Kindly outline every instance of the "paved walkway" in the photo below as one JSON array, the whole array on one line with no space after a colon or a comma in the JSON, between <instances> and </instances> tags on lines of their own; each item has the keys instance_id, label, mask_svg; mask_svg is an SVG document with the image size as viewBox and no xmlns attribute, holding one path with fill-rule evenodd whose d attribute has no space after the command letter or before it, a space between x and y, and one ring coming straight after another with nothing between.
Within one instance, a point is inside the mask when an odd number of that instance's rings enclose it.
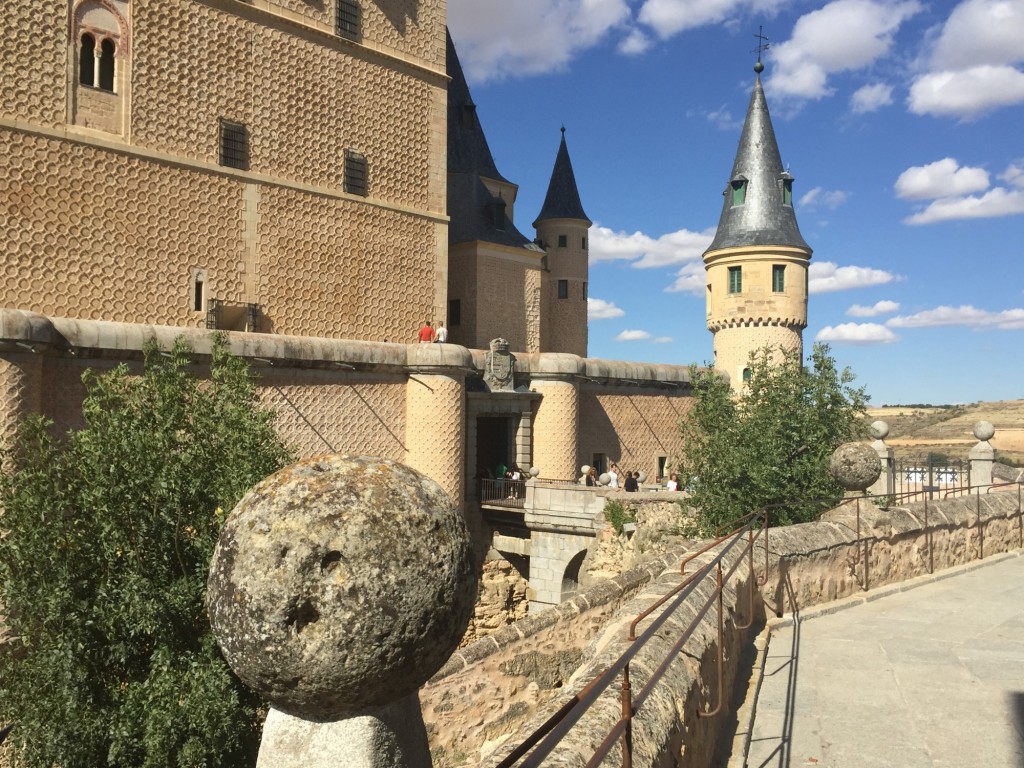
<instances>
[{"instance_id":1,"label":"paved walkway","mask_svg":"<svg viewBox=\"0 0 1024 768\"><path fill-rule=\"evenodd\" d=\"M1014 553L917 580L913 583L871 591L869 601L856 598L836 604L803 614L797 622L772 627L753 714L746 765L752 768L783 768L812 765L822 768L870 768L877 765L904 768L1024 767L1024 558ZM730 765L743 765L735 753Z\"/></svg>"}]
</instances>

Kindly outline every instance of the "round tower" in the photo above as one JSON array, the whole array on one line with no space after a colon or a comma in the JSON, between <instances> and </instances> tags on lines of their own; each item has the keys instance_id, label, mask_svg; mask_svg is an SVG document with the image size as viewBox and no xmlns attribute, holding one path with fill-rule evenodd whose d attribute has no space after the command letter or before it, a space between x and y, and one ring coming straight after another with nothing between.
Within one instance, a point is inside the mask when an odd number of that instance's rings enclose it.
<instances>
[{"instance_id":1,"label":"round tower","mask_svg":"<svg viewBox=\"0 0 1024 768\"><path fill-rule=\"evenodd\" d=\"M707 277L707 325L714 338L714 369L727 374L736 390L749 375L749 358L754 351L766 347L795 349L802 357L802 332L807 324L808 265L813 251L800 234L793 206L793 177L783 167L760 78L763 66L759 60L755 66L756 78L732 171L725 189L722 213L714 240L703 256Z\"/></svg>"},{"instance_id":2,"label":"round tower","mask_svg":"<svg viewBox=\"0 0 1024 768\"><path fill-rule=\"evenodd\" d=\"M565 140L565 128L561 127L561 141L542 210L533 224L539 242L546 252L545 268L542 273L539 308L540 316L540 351L570 353L585 357L587 353L587 318L589 230L592 223L583 210Z\"/></svg>"}]
</instances>

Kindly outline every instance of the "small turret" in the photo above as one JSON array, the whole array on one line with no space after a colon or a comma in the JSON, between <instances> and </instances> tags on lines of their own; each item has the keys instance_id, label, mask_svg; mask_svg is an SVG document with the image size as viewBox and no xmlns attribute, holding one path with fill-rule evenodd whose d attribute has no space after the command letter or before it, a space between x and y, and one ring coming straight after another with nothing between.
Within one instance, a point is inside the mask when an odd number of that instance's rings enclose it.
<instances>
[{"instance_id":1,"label":"small turret","mask_svg":"<svg viewBox=\"0 0 1024 768\"><path fill-rule=\"evenodd\" d=\"M783 166L760 78L763 65L759 60L755 66L756 78L732 171L723 194L724 200L719 225L712 243L703 256L707 275L707 326L714 336L715 369L729 375L735 389L749 376L749 354L763 347L785 347L802 352L802 330L807 326L807 274L812 251L798 229L793 203L793 177Z\"/></svg>"},{"instance_id":2,"label":"small turret","mask_svg":"<svg viewBox=\"0 0 1024 768\"><path fill-rule=\"evenodd\" d=\"M540 351L570 353L585 357L587 353L587 310L589 229L592 224L583 209L565 139L565 128L561 127L562 136L544 203L540 213L533 224L537 232L537 240L547 253L546 268L541 281L541 328Z\"/></svg>"}]
</instances>

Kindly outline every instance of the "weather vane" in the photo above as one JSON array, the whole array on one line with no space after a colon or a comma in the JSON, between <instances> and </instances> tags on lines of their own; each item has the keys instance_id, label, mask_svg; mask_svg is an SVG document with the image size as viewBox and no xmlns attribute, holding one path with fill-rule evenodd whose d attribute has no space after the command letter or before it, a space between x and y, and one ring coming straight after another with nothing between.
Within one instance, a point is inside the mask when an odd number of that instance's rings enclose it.
<instances>
[{"instance_id":1,"label":"weather vane","mask_svg":"<svg viewBox=\"0 0 1024 768\"><path fill-rule=\"evenodd\" d=\"M761 61L762 53L770 47L767 36L763 35L763 25L759 25L759 32L753 36L759 40L758 46L750 52L757 52L757 61L755 65L755 69L759 74L763 69L764 67Z\"/></svg>"}]
</instances>

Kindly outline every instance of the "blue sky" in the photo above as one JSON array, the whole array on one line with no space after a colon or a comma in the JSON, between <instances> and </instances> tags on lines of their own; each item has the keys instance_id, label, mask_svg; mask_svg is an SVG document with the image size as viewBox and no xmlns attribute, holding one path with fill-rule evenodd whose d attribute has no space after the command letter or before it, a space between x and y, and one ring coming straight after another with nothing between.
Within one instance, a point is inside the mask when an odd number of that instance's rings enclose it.
<instances>
[{"instance_id":1,"label":"blue sky","mask_svg":"<svg viewBox=\"0 0 1024 768\"><path fill-rule=\"evenodd\" d=\"M769 40L762 77L783 161L795 177L794 196L800 230L814 250L810 276L809 324L803 339L827 341L841 365L850 365L877 405L915 402L950 403L1023 398L1024 388L1024 0L944 2L909 0L448 0L449 25L498 169L519 187L515 221L524 235L541 208L563 125L583 204L594 225L591 234L589 355L602 358L684 364L710 361L713 341L705 325L703 252L713 237L750 93L759 25Z\"/></svg>"}]
</instances>

